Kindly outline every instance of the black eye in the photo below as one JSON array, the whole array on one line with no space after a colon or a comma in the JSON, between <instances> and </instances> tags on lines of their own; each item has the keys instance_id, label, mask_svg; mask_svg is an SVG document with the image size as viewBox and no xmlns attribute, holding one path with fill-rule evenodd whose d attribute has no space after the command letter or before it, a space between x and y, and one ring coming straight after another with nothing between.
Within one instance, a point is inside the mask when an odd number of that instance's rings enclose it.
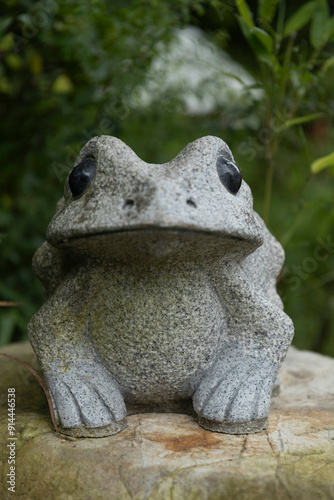
<instances>
[{"instance_id":1,"label":"black eye","mask_svg":"<svg viewBox=\"0 0 334 500\"><path fill-rule=\"evenodd\" d=\"M95 163L93 159L89 158L83 161L75 167L72 171L69 176L69 184L73 197L78 197L84 193L90 184L93 179L95 175Z\"/></svg>"},{"instance_id":2,"label":"black eye","mask_svg":"<svg viewBox=\"0 0 334 500\"><path fill-rule=\"evenodd\" d=\"M219 156L216 164L220 181L229 192L234 195L239 191L242 181L242 176L240 171L236 165L232 161L228 159L223 156Z\"/></svg>"}]
</instances>

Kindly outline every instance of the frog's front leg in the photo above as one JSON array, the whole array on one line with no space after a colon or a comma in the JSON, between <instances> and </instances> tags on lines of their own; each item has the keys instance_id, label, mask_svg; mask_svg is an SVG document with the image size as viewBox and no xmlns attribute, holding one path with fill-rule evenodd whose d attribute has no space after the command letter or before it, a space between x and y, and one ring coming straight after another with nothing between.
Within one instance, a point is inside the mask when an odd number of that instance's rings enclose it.
<instances>
[{"instance_id":1,"label":"frog's front leg","mask_svg":"<svg viewBox=\"0 0 334 500\"><path fill-rule=\"evenodd\" d=\"M64 433L76 436L104 436L114 434L127 426L125 420L126 410L123 398L117 384L98 358L94 350L89 337L89 311L94 292L94 284L80 283L80 277L76 279L68 279L59 287L55 293L33 317L29 325L29 331L30 339L43 370L53 403L57 422ZM80 292L81 285L85 285L85 293Z\"/></svg>"},{"instance_id":2,"label":"frog's front leg","mask_svg":"<svg viewBox=\"0 0 334 500\"><path fill-rule=\"evenodd\" d=\"M280 366L284 359L293 335L293 326L289 317L260 291L249 285L243 275L235 268L232 272L225 274L220 286L220 292L224 300L228 318L227 323L228 334L224 339L224 344L215 361L198 384L193 397L193 403L200 425L214 431L238 434L258 432L266 428L270 405L271 396Z\"/></svg>"}]
</instances>

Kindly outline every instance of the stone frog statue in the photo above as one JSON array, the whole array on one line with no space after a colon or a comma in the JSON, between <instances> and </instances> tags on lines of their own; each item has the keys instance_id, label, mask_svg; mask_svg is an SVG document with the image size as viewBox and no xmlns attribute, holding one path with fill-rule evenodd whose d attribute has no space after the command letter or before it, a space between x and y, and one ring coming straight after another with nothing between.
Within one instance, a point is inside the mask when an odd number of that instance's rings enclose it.
<instances>
[{"instance_id":1,"label":"stone frog statue","mask_svg":"<svg viewBox=\"0 0 334 500\"><path fill-rule=\"evenodd\" d=\"M266 428L272 390L293 335L293 326L276 291L276 280L284 260L284 251L252 208L252 195L240 172L226 143L217 137L207 136L194 141L169 162L161 165L144 163L126 144L114 137L102 136L91 139L80 152L74 168L66 180L64 195L47 230L47 240L36 253L32 267L46 288L46 301L29 323L30 339L43 370L52 398L56 417L63 433L71 435L96 437L114 434L126 427L126 414L151 411L192 412L200 425L209 430L236 434L257 432Z\"/></svg>"}]
</instances>

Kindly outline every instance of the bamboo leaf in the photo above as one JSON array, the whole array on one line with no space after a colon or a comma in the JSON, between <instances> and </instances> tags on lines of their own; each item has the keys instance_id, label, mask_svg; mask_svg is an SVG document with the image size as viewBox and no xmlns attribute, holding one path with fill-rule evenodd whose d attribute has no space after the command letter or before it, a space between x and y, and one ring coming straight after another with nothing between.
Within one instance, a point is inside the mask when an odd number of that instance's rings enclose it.
<instances>
[{"instance_id":1,"label":"bamboo leaf","mask_svg":"<svg viewBox=\"0 0 334 500\"><path fill-rule=\"evenodd\" d=\"M284 28L283 35L285 37L295 31L299 30L310 21L314 13L319 5L319 1L312 1L305 4L292 15L287 21Z\"/></svg>"},{"instance_id":2,"label":"bamboo leaf","mask_svg":"<svg viewBox=\"0 0 334 500\"><path fill-rule=\"evenodd\" d=\"M328 167L334 166L334 152L326 156L320 158L314 161L311 165L311 172L315 174L316 174Z\"/></svg>"},{"instance_id":3,"label":"bamboo leaf","mask_svg":"<svg viewBox=\"0 0 334 500\"><path fill-rule=\"evenodd\" d=\"M323 64L322 69L325 73L331 66L333 66L334 64L334 56L331 57Z\"/></svg>"},{"instance_id":4,"label":"bamboo leaf","mask_svg":"<svg viewBox=\"0 0 334 500\"><path fill-rule=\"evenodd\" d=\"M325 28L329 19L329 15L328 6L326 1L318 1L318 6L313 16L311 24L310 33L310 41L314 48L318 48L322 45L323 41L326 37L326 32Z\"/></svg>"},{"instance_id":5,"label":"bamboo leaf","mask_svg":"<svg viewBox=\"0 0 334 500\"><path fill-rule=\"evenodd\" d=\"M260 18L268 22L271 22L275 14L279 1L280 0L260 0L259 3L258 14Z\"/></svg>"},{"instance_id":6,"label":"bamboo leaf","mask_svg":"<svg viewBox=\"0 0 334 500\"><path fill-rule=\"evenodd\" d=\"M299 117L286 121L282 127L280 127L279 131L282 131L293 126L312 121L323 116L323 113L315 113L305 116Z\"/></svg>"},{"instance_id":7,"label":"bamboo leaf","mask_svg":"<svg viewBox=\"0 0 334 500\"><path fill-rule=\"evenodd\" d=\"M331 39L333 42L334 28L334 15L332 18L328 19L324 30L324 35L327 39Z\"/></svg>"},{"instance_id":8,"label":"bamboo leaf","mask_svg":"<svg viewBox=\"0 0 334 500\"><path fill-rule=\"evenodd\" d=\"M263 38L262 34L259 36L257 28L250 28L242 17L237 15L237 17L242 32L249 44L253 51L255 55L258 59L271 67L273 67L275 63L275 59L273 54L268 52L267 48L263 42ZM262 40L260 42L260 36L262 36ZM268 42L266 42L269 47Z\"/></svg>"},{"instance_id":9,"label":"bamboo leaf","mask_svg":"<svg viewBox=\"0 0 334 500\"><path fill-rule=\"evenodd\" d=\"M11 23L13 19L12 17L5 17L7 18L2 18L0 21L0 32L4 32L9 26Z\"/></svg>"},{"instance_id":10,"label":"bamboo leaf","mask_svg":"<svg viewBox=\"0 0 334 500\"><path fill-rule=\"evenodd\" d=\"M274 43L272 37L265 31L259 28L255 27L251 30L265 48L270 55L273 51L273 49Z\"/></svg>"},{"instance_id":11,"label":"bamboo leaf","mask_svg":"<svg viewBox=\"0 0 334 500\"><path fill-rule=\"evenodd\" d=\"M250 28L254 27L253 17L248 5L246 1L244 0L236 0L236 5L239 13L243 19Z\"/></svg>"}]
</instances>

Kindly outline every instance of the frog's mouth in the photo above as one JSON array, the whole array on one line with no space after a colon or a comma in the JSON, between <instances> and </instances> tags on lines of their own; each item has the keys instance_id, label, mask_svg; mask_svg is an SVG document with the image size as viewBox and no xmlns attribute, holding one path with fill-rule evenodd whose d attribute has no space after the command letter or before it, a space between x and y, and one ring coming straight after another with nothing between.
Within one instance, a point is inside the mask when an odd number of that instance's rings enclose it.
<instances>
[{"instance_id":1,"label":"frog's mouth","mask_svg":"<svg viewBox=\"0 0 334 500\"><path fill-rule=\"evenodd\" d=\"M263 243L262 234L256 238L248 239L239 235L227 234L220 231L212 231L195 228L173 227L132 226L113 230L102 230L82 235L78 234L58 241L49 241L54 247L66 249L73 253L80 253L88 257L105 256L121 259L133 259L147 257L153 257L157 258L171 256L178 254L178 258L189 258L199 256L210 255L214 258L225 256L227 258L244 257L251 253Z\"/></svg>"},{"instance_id":2,"label":"frog's mouth","mask_svg":"<svg viewBox=\"0 0 334 500\"><path fill-rule=\"evenodd\" d=\"M125 233L129 234L138 233L138 235L142 233L152 234L161 233L193 234L214 235L218 235L222 238L231 236L218 231L214 231L199 229L191 228L169 227L155 227L149 226L139 227L135 227L126 227L121 229L105 230L98 231L86 234L73 236L69 238L65 238L56 243L61 244L83 239L87 238L91 238L103 236L110 237L114 235ZM240 236L232 236L232 238L236 240L242 241L245 239Z\"/></svg>"}]
</instances>

